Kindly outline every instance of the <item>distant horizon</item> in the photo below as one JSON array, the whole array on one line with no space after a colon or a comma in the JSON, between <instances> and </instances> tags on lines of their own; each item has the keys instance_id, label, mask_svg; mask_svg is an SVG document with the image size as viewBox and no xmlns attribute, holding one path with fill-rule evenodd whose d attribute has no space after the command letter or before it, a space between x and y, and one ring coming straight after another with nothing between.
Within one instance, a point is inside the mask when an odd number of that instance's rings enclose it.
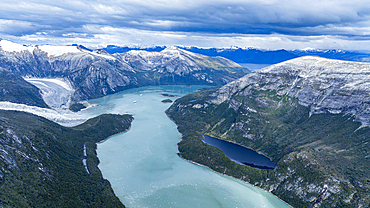
<instances>
[{"instance_id":1,"label":"distant horizon","mask_svg":"<svg viewBox=\"0 0 370 208\"><path fill-rule=\"evenodd\" d=\"M349 52L353 52L370 53L370 49L366 50L354 50L338 48L312 48L308 47L300 49L300 48L291 49L279 48L274 49L268 48L263 48L255 46L242 46L232 45L228 46L218 47L211 46L207 47L192 45L176 45L172 44L166 45L157 44L157 45L152 44L148 45L142 44L123 44L118 45L114 44L100 45L102 44L94 45L86 45L78 43L60 44L44 43L44 41L39 41L42 43L37 43L33 41L29 43L29 42L25 43L17 41L6 39L0 37L0 40L4 40L19 44L19 45L28 46L46 45L57 46L79 46L81 45L87 48L92 50L96 50L106 48L110 46L120 47L135 48L139 48L143 49L159 47L164 47L166 48L172 46L176 46L182 48L193 48L191 47L202 49L244 49L242 50L254 49L264 51L278 51L282 50L291 51L297 50L302 51L327 51L334 50L338 51L341 50Z\"/></svg>"}]
</instances>

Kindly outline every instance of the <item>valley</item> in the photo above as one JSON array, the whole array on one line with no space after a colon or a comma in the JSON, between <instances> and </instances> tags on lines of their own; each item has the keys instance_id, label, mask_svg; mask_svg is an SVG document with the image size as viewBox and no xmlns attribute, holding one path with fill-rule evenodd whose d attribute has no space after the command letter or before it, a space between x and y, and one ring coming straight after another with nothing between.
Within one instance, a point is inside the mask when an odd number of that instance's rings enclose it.
<instances>
[{"instance_id":1,"label":"valley","mask_svg":"<svg viewBox=\"0 0 370 208\"><path fill-rule=\"evenodd\" d=\"M190 202L188 198L195 187L199 187L200 195L204 194L207 200L200 202L209 207L215 206L212 196L229 199L218 203L225 205L229 203L241 204L258 203L273 207L287 206L268 193L272 193L293 207L326 206L341 207L366 207L370 204L369 185L369 117L370 98L369 93L370 65L366 63L342 61L310 56L301 57L265 67L251 73L236 63L221 57L209 57L193 53L177 47L169 47L159 52L135 51L111 54L103 50L91 51L78 46L22 46L1 40L0 58L1 128L1 184L13 198L0 198L2 205L34 207L36 198L42 196L46 203L58 195L67 197L83 187L88 187L84 198L75 197L51 206L97 206L104 201L111 207L127 205L132 206L148 206L153 203L171 206L175 199L185 197L190 204L199 204L198 199ZM251 149L271 160L274 165L265 170L233 162L219 149L202 142L201 133ZM169 135L177 140L161 145L171 147L171 154L153 160L153 153L164 147L152 142L160 137L151 137L154 132L164 138ZM195 166L184 161L190 161L207 167L214 171L241 180L238 182L212 174L213 180L220 180L220 184L209 187L203 184L213 171ZM257 201L239 196L231 200L230 193L244 189L253 190L250 194L254 196L261 194L268 200ZM166 115L177 124L178 130L182 135L181 141L175 126L168 127L173 133L167 135L161 125L167 125L163 112L167 108ZM107 137L128 130L134 117L138 123L143 122L142 127L136 127L125 134L119 134L106 141ZM205 175L201 181L191 180L179 166L185 166L191 175ZM134 141L142 136L147 138L138 144L146 144L145 154ZM77 186L69 186L77 176L82 176L82 182ZM32 189L29 195L20 188L22 184ZM123 147L116 142L125 137L129 138ZM173 181L162 178L158 181L158 174L164 174ZM131 159L114 163L116 157ZM160 109L156 118L149 118L151 114ZM155 100L151 107L158 106L150 111L147 105ZM97 190L104 190L102 195L94 195ZM59 154L66 155L73 159L61 158ZM141 179L131 180L142 173ZM113 152L124 155L112 157ZM159 128L148 131L149 126ZM54 187L66 185L62 190ZM221 186L225 192L217 193ZM31 200L18 200L25 196ZM119 175L125 169L127 175ZM103 177L110 180L113 188ZM161 118L163 123L154 122ZM100 155L97 159L96 146ZM182 179L172 175L182 175ZM28 167L31 174L25 173ZM20 192L14 193L13 187ZM118 152L112 150L121 147ZM255 191L256 187L264 190ZM251 184L253 188L243 182Z\"/></svg>"}]
</instances>

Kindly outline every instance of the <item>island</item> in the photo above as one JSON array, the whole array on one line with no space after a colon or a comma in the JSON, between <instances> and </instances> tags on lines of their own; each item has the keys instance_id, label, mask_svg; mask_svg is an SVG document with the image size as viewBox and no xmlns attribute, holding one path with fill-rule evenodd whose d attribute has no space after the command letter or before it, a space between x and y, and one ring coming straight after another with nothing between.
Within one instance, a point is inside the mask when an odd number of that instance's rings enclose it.
<instances>
[{"instance_id":1,"label":"island","mask_svg":"<svg viewBox=\"0 0 370 208\"><path fill-rule=\"evenodd\" d=\"M170 103L174 102L170 99L165 99L160 102L164 103Z\"/></svg>"}]
</instances>

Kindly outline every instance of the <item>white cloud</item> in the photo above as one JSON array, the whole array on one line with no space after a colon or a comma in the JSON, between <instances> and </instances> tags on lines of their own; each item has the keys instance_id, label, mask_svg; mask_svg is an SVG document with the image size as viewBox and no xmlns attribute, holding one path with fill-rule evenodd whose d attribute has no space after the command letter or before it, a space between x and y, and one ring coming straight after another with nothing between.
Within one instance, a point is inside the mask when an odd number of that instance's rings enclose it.
<instances>
[{"instance_id":1,"label":"white cloud","mask_svg":"<svg viewBox=\"0 0 370 208\"><path fill-rule=\"evenodd\" d=\"M76 43L81 44L141 44L218 46L236 45L241 46L259 46L264 48L319 47L333 48L341 46L352 48L365 48L370 40L370 5L364 0L313 0L309 1L297 0L217 0L213 1L203 0L177 0L170 2L163 0L148 1L144 0L73 0L58 1L26 0L17 1L3 0L0 9L0 37L9 39L15 42L26 41L25 44L41 41L41 43L62 44Z\"/></svg>"}]
</instances>

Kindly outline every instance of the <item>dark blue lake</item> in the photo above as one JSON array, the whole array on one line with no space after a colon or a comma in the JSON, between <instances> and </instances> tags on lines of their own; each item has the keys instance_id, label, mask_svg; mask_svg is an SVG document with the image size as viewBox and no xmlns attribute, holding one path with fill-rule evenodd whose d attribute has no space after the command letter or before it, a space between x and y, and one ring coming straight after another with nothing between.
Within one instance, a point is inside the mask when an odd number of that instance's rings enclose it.
<instances>
[{"instance_id":1,"label":"dark blue lake","mask_svg":"<svg viewBox=\"0 0 370 208\"><path fill-rule=\"evenodd\" d=\"M229 158L235 162L236 162L243 165L248 165L252 167L263 169L272 169L276 167L276 166L270 159L265 156L258 153L252 150L242 146L226 141L206 135L201 134L204 138L202 141L208 144L216 147L223 151Z\"/></svg>"}]
</instances>

